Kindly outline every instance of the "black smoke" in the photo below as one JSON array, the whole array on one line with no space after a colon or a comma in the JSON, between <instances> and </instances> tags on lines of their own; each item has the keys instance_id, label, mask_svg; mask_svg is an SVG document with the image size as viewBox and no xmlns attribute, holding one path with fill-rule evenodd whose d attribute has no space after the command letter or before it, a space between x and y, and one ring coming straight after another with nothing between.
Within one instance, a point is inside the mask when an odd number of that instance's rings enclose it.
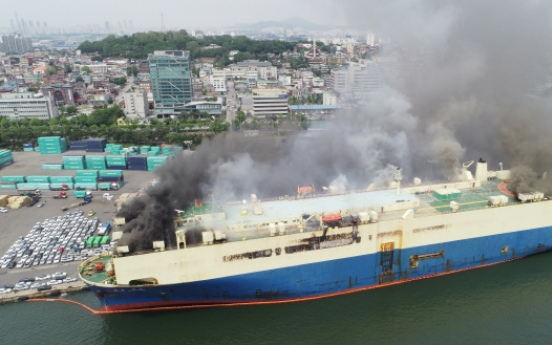
<instances>
[{"instance_id":1,"label":"black smoke","mask_svg":"<svg viewBox=\"0 0 552 345\"><path fill-rule=\"evenodd\" d=\"M213 197L218 201L247 199L255 192L260 198L294 194L298 185L313 185L319 190L335 181L346 181L348 189L363 189L374 183L384 186L390 181L397 166L402 168L406 184L415 176L424 180L456 178L463 161L484 157L495 171L501 161L512 168L514 191L538 188L544 192L552 191L550 182L535 177L552 168L552 143L549 137L552 121L549 96L552 92L552 42L550 22L552 3L541 1L412 0L408 1L344 0L333 10L347 12L351 24L362 30L373 30L382 40L379 53L373 58L383 86L339 115L326 121L325 131L309 131L263 135L248 139L239 133L221 135L206 141L193 153L174 159L157 171L159 183L146 191L146 195L135 199L120 212L128 221L121 243L130 244L134 250L150 249L152 240L164 240L169 246L174 244L172 223L174 210L189 207L195 200Z\"/></svg>"}]
</instances>

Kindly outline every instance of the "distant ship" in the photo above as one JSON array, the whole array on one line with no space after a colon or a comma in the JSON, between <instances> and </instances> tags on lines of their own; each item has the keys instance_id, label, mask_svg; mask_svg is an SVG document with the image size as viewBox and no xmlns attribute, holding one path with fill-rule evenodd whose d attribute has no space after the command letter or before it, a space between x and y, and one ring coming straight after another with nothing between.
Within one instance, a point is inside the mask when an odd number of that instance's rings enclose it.
<instances>
[{"instance_id":1,"label":"distant ship","mask_svg":"<svg viewBox=\"0 0 552 345\"><path fill-rule=\"evenodd\" d=\"M254 194L250 200L222 205L197 203L181 214L176 231L177 246L168 249L163 241L152 243L151 253L130 253L128 247L115 245L114 251L90 258L79 266L80 277L98 297L103 311L117 311L164 307L272 303L307 300L355 292L492 265L550 250L552 246L552 203L539 191L514 195L505 186L511 174L509 170L488 171L486 161L480 160L476 165L475 176L468 170L469 164L465 164L458 181L424 185L418 179L413 186L401 188L402 174L397 170L395 186L387 190L345 192L331 187L325 194L317 194L313 187L299 187L297 196L258 201ZM200 239L199 243L186 243L186 233L194 232ZM114 232L114 241L121 237L121 232Z\"/></svg>"}]
</instances>

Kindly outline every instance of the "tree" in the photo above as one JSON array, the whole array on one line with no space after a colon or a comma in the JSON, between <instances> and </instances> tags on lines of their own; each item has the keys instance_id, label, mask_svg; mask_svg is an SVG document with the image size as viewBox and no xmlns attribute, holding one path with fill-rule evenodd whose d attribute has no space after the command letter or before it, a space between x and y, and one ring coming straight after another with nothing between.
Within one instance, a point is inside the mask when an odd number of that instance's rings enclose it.
<instances>
[{"instance_id":1,"label":"tree","mask_svg":"<svg viewBox=\"0 0 552 345\"><path fill-rule=\"evenodd\" d=\"M236 112L236 116L235 118L238 122L240 124L244 122L246 118L246 114L240 109L239 108Z\"/></svg>"},{"instance_id":2,"label":"tree","mask_svg":"<svg viewBox=\"0 0 552 345\"><path fill-rule=\"evenodd\" d=\"M131 69L131 73L134 77L138 77L137 76L139 72L139 69L135 66L132 66Z\"/></svg>"},{"instance_id":3,"label":"tree","mask_svg":"<svg viewBox=\"0 0 552 345\"><path fill-rule=\"evenodd\" d=\"M70 105L68 106L67 106L65 110L67 114L72 115L76 114L78 112L78 108L74 105Z\"/></svg>"},{"instance_id":4,"label":"tree","mask_svg":"<svg viewBox=\"0 0 552 345\"><path fill-rule=\"evenodd\" d=\"M86 66L84 66L81 68L81 72L87 72L85 73L90 74L91 72L91 71L90 67Z\"/></svg>"},{"instance_id":5,"label":"tree","mask_svg":"<svg viewBox=\"0 0 552 345\"><path fill-rule=\"evenodd\" d=\"M127 84L127 78L123 76L123 77L118 78L109 80L111 81L111 82L122 87Z\"/></svg>"},{"instance_id":6,"label":"tree","mask_svg":"<svg viewBox=\"0 0 552 345\"><path fill-rule=\"evenodd\" d=\"M38 119L33 117L30 121L30 123L29 124L34 127L42 125L41 124L41 120Z\"/></svg>"},{"instance_id":7,"label":"tree","mask_svg":"<svg viewBox=\"0 0 552 345\"><path fill-rule=\"evenodd\" d=\"M84 80L81 76L77 76L76 78L76 82L84 82Z\"/></svg>"},{"instance_id":8,"label":"tree","mask_svg":"<svg viewBox=\"0 0 552 345\"><path fill-rule=\"evenodd\" d=\"M58 71L56 67L54 66L50 66L46 68L45 73L45 74L50 75L52 75L57 74L57 70Z\"/></svg>"},{"instance_id":9,"label":"tree","mask_svg":"<svg viewBox=\"0 0 552 345\"><path fill-rule=\"evenodd\" d=\"M72 68L71 65L65 65L65 72L68 74L72 72Z\"/></svg>"}]
</instances>

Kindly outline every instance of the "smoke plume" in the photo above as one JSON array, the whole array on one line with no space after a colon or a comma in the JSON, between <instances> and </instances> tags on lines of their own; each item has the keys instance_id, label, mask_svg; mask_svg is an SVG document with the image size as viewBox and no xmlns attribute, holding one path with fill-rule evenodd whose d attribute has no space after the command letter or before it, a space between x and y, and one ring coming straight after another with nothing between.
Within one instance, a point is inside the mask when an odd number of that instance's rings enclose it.
<instances>
[{"instance_id":1,"label":"smoke plume","mask_svg":"<svg viewBox=\"0 0 552 345\"><path fill-rule=\"evenodd\" d=\"M381 187L392 181L396 167L401 167L406 184L415 176L424 180L456 178L463 161L485 157L491 169L497 169L500 161L512 168L512 188L522 191L538 188L544 192L552 192L552 183L536 177L552 167L550 101L552 90L550 62L552 3L543 1L409 0L344 0L330 9L346 13L352 25L361 30L373 31L380 40L379 51L372 59L380 76L381 88L363 99L357 99L357 105L326 121L325 131L261 135L255 138L246 138L239 133L220 135L203 143L194 153L174 159L156 171L159 183L121 209L120 214L128 220L121 243L129 244L134 250L149 249L153 240L164 240L171 246L173 210L189 207L196 199L213 197L219 202L249 198L255 192L260 198L294 194L298 185L314 185L317 191L335 181L346 181L348 190Z\"/></svg>"}]
</instances>

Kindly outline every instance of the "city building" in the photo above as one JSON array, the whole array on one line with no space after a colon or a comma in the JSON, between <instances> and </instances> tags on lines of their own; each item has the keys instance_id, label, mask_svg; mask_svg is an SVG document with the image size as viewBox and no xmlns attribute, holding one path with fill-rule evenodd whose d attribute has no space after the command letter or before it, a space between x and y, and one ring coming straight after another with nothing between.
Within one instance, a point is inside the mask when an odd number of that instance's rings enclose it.
<instances>
[{"instance_id":1,"label":"city building","mask_svg":"<svg viewBox=\"0 0 552 345\"><path fill-rule=\"evenodd\" d=\"M31 38L24 38L18 35L14 36L10 35L2 35L0 38L0 52L11 53L23 53L33 51L32 42Z\"/></svg>"},{"instance_id":2,"label":"city building","mask_svg":"<svg viewBox=\"0 0 552 345\"><path fill-rule=\"evenodd\" d=\"M150 69L150 79L152 87L153 98L155 103L155 113L174 114L179 113L184 105L192 101L192 76L191 72L189 51L178 51L156 51L152 54L148 54L148 58Z\"/></svg>"},{"instance_id":3,"label":"city building","mask_svg":"<svg viewBox=\"0 0 552 345\"><path fill-rule=\"evenodd\" d=\"M306 116L310 119L318 119L321 117L333 115L337 114L342 108L341 106L337 105L321 105L318 104L314 105L293 105L289 106L291 114L294 115L301 114Z\"/></svg>"},{"instance_id":4,"label":"city building","mask_svg":"<svg viewBox=\"0 0 552 345\"><path fill-rule=\"evenodd\" d=\"M346 91L347 85L348 74L346 69L340 69L338 70L331 70L330 75L330 76L327 81L327 87L337 92L342 92Z\"/></svg>"},{"instance_id":5,"label":"city building","mask_svg":"<svg viewBox=\"0 0 552 345\"><path fill-rule=\"evenodd\" d=\"M263 62L256 60L246 60L230 66L231 71L231 75L233 78L244 79L256 79L265 80L276 79L278 76L277 72L277 68L269 62L263 61Z\"/></svg>"},{"instance_id":6,"label":"city building","mask_svg":"<svg viewBox=\"0 0 552 345\"><path fill-rule=\"evenodd\" d=\"M45 96L41 94L25 93L4 93L0 95L0 115L13 120L17 120L25 118L29 119L36 118L42 120L46 120L59 117L58 109L54 105L53 99L48 96Z\"/></svg>"},{"instance_id":7,"label":"city building","mask_svg":"<svg viewBox=\"0 0 552 345\"><path fill-rule=\"evenodd\" d=\"M368 93L377 90L380 86L379 74L377 69L376 64L366 59L363 64L355 64L349 65L349 70L350 90L353 94L358 95Z\"/></svg>"},{"instance_id":8,"label":"city building","mask_svg":"<svg viewBox=\"0 0 552 345\"><path fill-rule=\"evenodd\" d=\"M253 95L251 96L252 102L252 115L258 118L264 118L287 114L289 109L288 102L288 97L285 89L253 89Z\"/></svg>"},{"instance_id":9,"label":"city building","mask_svg":"<svg viewBox=\"0 0 552 345\"><path fill-rule=\"evenodd\" d=\"M366 40L366 44L369 46L375 46L375 36L373 32L367 32Z\"/></svg>"},{"instance_id":10,"label":"city building","mask_svg":"<svg viewBox=\"0 0 552 345\"><path fill-rule=\"evenodd\" d=\"M73 86L70 84L63 84L57 83L59 84L54 84L47 86L41 87L41 91L44 96L48 96L53 101L56 106L63 105L75 105L75 100Z\"/></svg>"},{"instance_id":11,"label":"city building","mask_svg":"<svg viewBox=\"0 0 552 345\"><path fill-rule=\"evenodd\" d=\"M92 64L90 65L86 65L90 70L92 74L101 75L106 75L108 71L108 65L106 64Z\"/></svg>"},{"instance_id":12,"label":"city building","mask_svg":"<svg viewBox=\"0 0 552 345\"><path fill-rule=\"evenodd\" d=\"M377 90L380 86L380 78L376 64L371 61L367 60L362 63L351 63L345 68L331 71L327 83L328 88L340 93L351 93L356 96Z\"/></svg>"},{"instance_id":13,"label":"city building","mask_svg":"<svg viewBox=\"0 0 552 345\"><path fill-rule=\"evenodd\" d=\"M197 101L195 102L191 102L185 105L183 109L184 111L199 112L204 112L210 115L219 116L222 114L222 104L218 102Z\"/></svg>"},{"instance_id":14,"label":"city building","mask_svg":"<svg viewBox=\"0 0 552 345\"><path fill-rule=\"evenodd\" d=\"M325 91L327 92L323 92L323 105L336 105L337 103L337 96L333 93L329 92Z\"/></svg>"},{"instance_id":15,"label":"city building","mask_svg":"<svg viewBox=\"0 0 552 345\"><path fill-rule=\"evenodd\" d=\"M217 92L225 92L227 91L226 82L227 75L229 75L230 71L230 70L225 69L219 70L221 69L213 69L211 74L209 78L209 82L214 88L216 93Z\"/></svg>"},{"instance_id":16,"label":"city building","mask_svg":"<svg viewBox=\"0 0 552 345\"><path fill-rule=\"evenodd\" d=\"M140 90L142 91L128 92L124 93L125 113L128 117L132 118L134 117L143 118L147 117L149 108L147 94L146 90Z\"/></svg>"}]
</instances>

